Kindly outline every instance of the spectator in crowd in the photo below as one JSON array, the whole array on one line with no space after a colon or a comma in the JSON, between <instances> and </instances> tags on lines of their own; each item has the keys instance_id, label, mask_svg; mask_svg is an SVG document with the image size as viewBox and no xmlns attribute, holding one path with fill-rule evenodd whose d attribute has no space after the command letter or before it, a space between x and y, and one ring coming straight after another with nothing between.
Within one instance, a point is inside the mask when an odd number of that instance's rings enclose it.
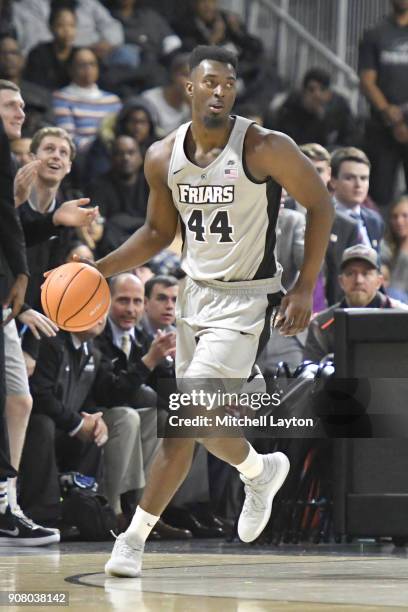
<instances>
[{"instance_id":1,"label":"spectator in crowd","mask_svg":"<svg viewBox=\"0 0 408 612\"><path fill-rule=\"evenodd\" d=\"M395 287L391 285L391 274L389 266L383 263L381 265L381 273L383 277L383 288L386 294L391 297L404 303L408 304L408 292L402 290Z\"/></svg>"},{"instance_id":2,"label":"spectator in crowd","mask_svg":"<svg viewBox=\"0 0 408 612\"><path fill-rule=\"evenodd\" d=\"M77 470L87 475L97 477L100 458L100 447L113 441L115 448L116 462L126 463L126 468L122 470L120 483L118 472L114 476L119 489L127 477L126 469L130 468L138 450L139 440L134 424L136 419L130 410L122 423L120 440L114 428L112 438L109 442L109 418L93 406L107 407L131 405L137 396L140 385L140 370L133 366L114 374L112 365L95 346L94 340L104 329L107 318L102 318L91 330L76 333L60 332L56 337L42 340L37 368L31 380L31 387L34 401L33 414L30 420L22 464L21 500L28 512L35 518L50 520L57 518L60 498L58 471ZM109 461L113 456L105 446L104 470L111 469Z\"/></svg>"},{"instance_id":3,"label":"spectator in crowd","mask_svg":"<svg viewBox=\"0 0 408 612\"><path fill-rule=\"evenodd\" d=\"M151 339L155 338L158 331L165 332L175 331L174 322L175 324L175 309L178 292L178 281L175 277L160 275L152 278L145 283L145 310L142 322L142 326L145 332Z\"/></svg>"},{"instance_id":4,"label":"spectator in crowd","mask_svg":"<svg viewBox=\"0 0 408 612\"><path fill-rule=\"evenodd\" d=\"M0 310L1 320L9 320L19 312L23 303L29 275L25 251L24 236L14 206L12 168L9 139L19 137L22 124L24 119L23 102L17 91L4 88L0 80L0 103L8 112L3 113L0 119L0 209L1 213L0 234ZM8 478L13 478L18 474L10 462L10 452L4 411L6 394L5 380L4 331L4 325L0 325L0 530L2 544L5 540L5 531L15 532L18 520L11 512L8 497ZM9 294L6 280L8 269L12 270L15 280ZM3 307L4 303L11 306L12 310L10 314L5 317ZM20 540L23 534L18 534Z\"/></svg>"},{"instance_id":5,"label":"spectator in crowd","mask_svg":"<svg viewBox=\"0 0 408 612\"><path fill-rule=\"evenodd\" d=\"M121 94L126 95L126 89L132 87L138 91L165 84L167 74L165 66L172 54L181 48L181 40L174 32L164 17L141 0L114 0L110 3L113 5L112 13L122 24L124 30L125 42L124 51L131 54L133 61L129 68L129 73L124 72L120 75L121 85Z\"/></svg>"},{"instance_id":6,"label":"spectator in crowd","mask_svg":"<svg viewBox=\"0 0 408 612\"><path fill-rule=\"evenodd\" d=\"M25 103L25 107L26 119L24 127L24 133L29 136L32 136L34 132L42 127L53 123L52 101L50 93L46 89L24 79L23 74L25 61L20 49L19 44L16 39L9 35L5 35L0 41L0 79L8 80L16 84L19 88Z\"/></svg>"},{"instance_id":7,"label":"spectator in crowd","mask_svg":"<svg viewBox=\"0 0 408 612\"><path fill-rule=\"evenodd\" d=\"M149 146L158 139L156 132L157 119L154 111L146 100L140 97L134 97L126 101L116 117L109 116L102 123L95 139L86 152L86 157L83 163L83 176L87 181L91 181L111 169L111 149L113 141L116 137L124 135L133 137L138 143L143 159Z\"/></svg>"},{"instance_id":8,"label":"spectator in crowd","mask_svg":"<svg viewBox=\"0 0 408 612\"><path fill-rule=\"evenodd\" d=\"M385 235L385 239L381 251L382 260L387 266L389 270L389 289L396 290L408 294L408 195L404 194L397 199L391 206L389 212L389 220Z\"/></svg>"},{"instance_id":9,"label":"spectator in crowd","mask_svg":"<svg viewBox=\"0 0 408 612\"><path fill-rule=\"evenodd\" d=\"M190 51L198 45L215 45L227 47L238 55L239 61L239 75L242 91L250 86L251 82L256 81L261 71L263 55L263 46L260 40L248 32L244 24L236 14L220 9L218 0L191 0L183 18L174 23L175 30L183 42L183 49ZM257 94L261 93L258 88ZM241 95L245 92L241 91Z\"/></svg>"},{"instance_id":10,"label":"spectator in crowd","mask_svg":"<svg viewBox=\"0 0 408 612\"><path fill-rule=\"evenodd\" d=\"M75 148L68 134L61 129L49 127L41 130L34 135L31 145L31 152L35 159L18 171L15 180L15 203L19 210L29 254L30 279L27 294L27 302L35 309L41 310L40 293L44 272L61 263L61 252L65 249L65 245L74 235L73 227L80 227L91 222L99 212L94 208L85 209L81 207L89 203L89 199L83 199L68 201L61 204L58 193L61 182L70 169L71 161L75 154ZM24 357L29 375L34 370L38 346L38 340L30 327L23 336Z\"/></svg>"},{"instance_id":11,"label":"spectator in crowd","mask_svg":"<svg viewBox=\"0 0 408 612\"><path fill-rule=\"evenodd\" d=\"M404 168L406 185L408 189L408 85L406 77L408 66L408 55L406 51L408 43L408 0L391 0L392 11L390 15L365 33L360 44L359 63L359 71L361 87L371 107L371 117L366 127L366 150L371 162L373 171L370 192L375 202L380 206L386 206L392 200L395 189L398 167L402 161Z\"/></svg>"},{"instance_id":12,"label":"spectator in crowd","mask_svg":"<svg viewBox=\"0 0 408 612\"><path fill-rule=\"evenodd\" d=\"M70 81L69 71L68 67L71 59L76 32L76 19L75 10L63 4L52 6L49 19L49 26L54 40L47 42L42 42L31 50L28 56L24 75L26 79L51 91L59 89L68 85Z\"/></svg>"},{"instance_id":13,"label":"spectator in crowd","mask_svg":"<svg viewBox=\"0 0 408 612\"><path fill-rule=\"evenodd\" d=\"M107 252L119 246L137 229L143 224L146 216L148 193L147 183L142 170L143 166L143 161L137 141L129 136L120 136L115 139L112 148L112 169L98 178L89 186L88 193L92 201L97 202L101 213L107 222L102 240L101 248Z\"/></svg>"},{"instance_id":14,"label":"spectator in crowd","mask_svg":"<svg viewBox=\"0 0 408 612\"><path fill-rule=\"evenodd\" d=\"M156 392L151 386L151 375L168 353L174 350L175 340L174 333L156 339L149 347L144 334L139 325L143 314L144 304L144 288L140 280L132 274L122 274L111 279L111 288L112 302L107 325L104 332L98 339L97 344L102 354L114 364L115 374L134 370L139 376L132 395L119 406L103 411L111 434L110 444L105 448L105 471L104 480L107 497L118 516L123 512L122 503L131 501L131 496L123 494L144 488L146 475L158 445L157 432L157 420L165 422L166 414L159 406ZM180 538L191 537L191 533L175 529L161 521L153 537ZM122 450L130 436L139 440L139 445L132 444L133 456ZM133 504L137 502L135 494Z\"/></svg>"},{"instance_id":15,"label":"spectator in crowd","mask_svg":"<svg viewBox=\"0 0 408 612\"><path fill-rule=\"evenodd\" d=\"M114 94L101 90L97 84L99 73L98 59L94 51L89 48L76 48L72 53L70 65L71 82L68 86L54 92L53 96L56 124L66 130L73 138L79 149L90 143L94 138L102 119L109 114L116 113L121 109L120 99Z\"/></svg>"},{"instance_id":16,"label":"spectator in crowd","mask_svg":"<svg viewBox=\"0 0 408 612\"><path fill-rule=\"evenodd\" d=\"M48 127L36 132L31 143L31 153L34 160L18 171L15 180L15 202L19 210L29 249L30 280L27 295L28 302L35 307L40 305L40 288L43 282L43 273L62 261L60 252L73 232L70 228L85 225L93 220L99 214L96 208L82 208L89 203L88 197L63 203L58 202L58 193L62 180L70 172L72 161L75 156L75 147L68 133L60 128ZM59 240L49 238L58 235Z\"/></svg>"},{"instance_id":17,"label":"spectator in crowd","mask_svg":"<svg viewBox=\"0 0 408 612\"><path fill-rule=\"evenodd\" d=\"M52 34L49 28L49 21L50 13L54 5L63 4L75 10L77 20L76 37L74 42L75 46L91 46L100 59L104 58L125 42L121 24L115 20L99 0L22 0L13 3L13 21L24 55L28 54L31 49L43 42L49 42L52 38Z\"/></svg>"},{"instance_id":18,"label":"spectator in crowd","mask_svg":"<svg viewBox=\"0 0 408 612\"><path fill-rule=\"evenodd\" d=\"M147 100L154 109L157 117L157 131L160 136L165 136L190 118L190 108L186 92L186 84L189 75L188 60L188 55L183 53L174 55L169 68L169 82L167 85L150 89L142 93L142 97Z\"/></svg>"},{"instance_id":19,"label":"spectator in crowd","mask_svg":"<svg viewBox=\"0 0 408 612\"><path fill-rule=\"evenodd\" d=\"M136 97L128 99L124 104L123 107L117 117L115 128L115 136L125 135L133 137L137 141L143 157L143 159L149 146L159 138L156 132L156 126L158 118L150 104L146 100L141 97Z\"/></svg>"},{"instance_id":20,"label":"spectator in crowd","mask_svg":"<svg viewBox=\"0 0 408 612\"><path fill-rule=\"evenodd\" d=\"M26 257L24 235L15 208L13 193L13 177L9 141L20 137L24 119L23 102L19 88L11 81L0 81L0 190L1 212L0 237L0 312L3 323L0 327L0 525L1 543L35 546L59 541L59 533L49 531L27 520L17 503L16 488L16 480L31 402L16 406L16 413L8 416L6 425L4 410L11 407L10 402L7 407L6 396L10 389L6 387L6 373L8 377L7 385L10 384L10 375L19 383L20 368L16 366L16 359L20 356L20 363L24 366L20 344L14 347L14 352L10 352L10 342L5 360L3 336L4 329L8 335L11 325L15 331L14 317L18 315L22 308L29 274ZM3 312L3 305L10 306L10 311ZM10 356L14 363L14 367L10 368ZM9 275L13 276L10 288ZM27 379L23 368L23 378Z\"/></svg>"},{"instance_id":21,"label":"spectator in crowd","mask_svg":"<svg viewBox=\"0 0 408 612\"><path fill-rule=\"evenodd\" d=\"M177 278L166 275L154 275L145 282L144 293L144 312L140 322L140 327L143 332L148 346L150 346L161 337L171 337L175 332L175 310L178 291L178 282ZM175 344L173 350L168 353L159 364L160 366L155 373L155 382L165 379L175 379L174 363L175 355Z\"/></svg>"},{"instance_id":22,"label":"spectator in crowd","mask_svg":"<svg viewBox=\"0 0 408 612\"><path fill-rule=\"evenodd\" d=\"M290 92L276 110L271 110L265 122L266 127L279 130L291 136L299 145L313 142L318 143L326 147L344 146L356 144L356 124L347 100L330 88L331 80L329 73L319 68L311 68L304 76L300 92L296 91Z\"/></svg>"},{"instance_id":23,"label":"spectator in crowd","mask_svg":"<svg viewBox=\"0 0 408 612\"><path fill-rule=\"evenodd\" d=\"M343 295L342 290L338 282L342 258L344 250L361 242L358 223L347 214L336 208L329 244L326 253L324 266L315 288L313 312L318 312L339 301ZM329 188L331 177L331 156L325 148L316 143L309 143L300 147L302 151L311 161L325 184Z\"/></svg>"},{"instance_id":24,"label":"spectator in crowd","mask_svg":"<svg viewBox=\"0 0 408 612\"><path fill-rule=\"evenodd\" d=\"M18 167L21 167L32 161L30 150L31 138L23 137L12 140L10 143L10 146L13 156L17 163Z\"/></svg>"},{"instance_id":25,"label":"spectator in crowd","mask_svg":"<svg viewBox=\"0 0 408 612\"><path fill-rule=\"evenodd\" d=\"M339 278L339 282L344 292L343 300L317 315L310 323L304 352L304 359L318 362L329 355L334 354L334 311L339 308L401 308L408 311L408 306L387 296L379 291L383 281L380 271L378 256L377 252L370 247L361 244L346 249L343 254L341 270Z\"/></svg>"},{"instance_id":26,"label":"spectator in crowd","mask_svg":"<svg viewBox=\"0 0 408 612\"><path fill-rule=\"evenodd\" d=\"M28 421L31 409L32 401L29 391L27 374L32 373L35 363L30 354L23 355L14 320L10 321L5 329L6 412L12 464L18 470ZM3 87L8 97L0 99L0 114L6 122L10 121L10 137L20 137L24 116L22 109L23 101L17 86L13 82L3 81ZM55 336L58 327L39 312L24 304L18 316L19 321L32 335L37 341L41 336ZM32 222L28 219L23 225L24 231L28 233L31 244L44 240L45 235L55 233L51 219L42 218ZM41 174L38 160L28 164L19 172L18 189L15 193L14 204L21 204L22 190L33 180L38 170ZM77 209L74 202L62 205L60 215L54 214L55 223L74 223L82 222L88 217L88 213ZM39 544L59 541L59 532L48 531L28 520L31 530L27 535L25 544L32 542ZM16 479L9 479L9 499L13 514L19 517L27 523L27 519L17 502ZM46 131L54 129L45 127ZM54 157L53 164L57 162Z\"/></svg>"},{"instance_id":27,"label":"spectator in crowd","mask_svg":"<svg viewBox=\"0 0 408 612\"><path fill-rule=\"evenodd\" d=\"M372 247L378 252L384 231L384 223L381 216L375 211L363 206L368 194L370 177L370 163L364 152L354 147L344 147L336 150L331 157L331 178L330 183L333 190L333 197L336 209L346 214L358 223L359 229L359 242Z\"/></svg>"}]
</instances>

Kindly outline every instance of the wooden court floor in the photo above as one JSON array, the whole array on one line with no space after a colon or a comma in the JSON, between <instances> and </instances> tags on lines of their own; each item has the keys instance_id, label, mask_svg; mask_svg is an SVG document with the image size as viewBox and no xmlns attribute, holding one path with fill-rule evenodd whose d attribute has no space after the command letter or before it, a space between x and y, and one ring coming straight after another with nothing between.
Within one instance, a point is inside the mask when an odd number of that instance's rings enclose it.
<instances>
[{"instance_id":1,"label":"wooden court floor","mask_svg":"<svg viewBox=\"0 0 408 612\"><path fill-rule=\"evenodd\" d=\"M15 599L28 592L63 593L70 599L67 607L54 604L33 606L37 610L82 610L153 612L254 612L274 611L291 612L361 611L408 610L408 556L405 549L369 544L265 547L195 540L187 543L154 542L147 545L143 576L139 579L106 578L103 573L103 567L111 549L111 543L69 543L36 549L0 547L0 609L21 610L21 606L5 604L10 591Z\"/></svg>"}]
</instances>

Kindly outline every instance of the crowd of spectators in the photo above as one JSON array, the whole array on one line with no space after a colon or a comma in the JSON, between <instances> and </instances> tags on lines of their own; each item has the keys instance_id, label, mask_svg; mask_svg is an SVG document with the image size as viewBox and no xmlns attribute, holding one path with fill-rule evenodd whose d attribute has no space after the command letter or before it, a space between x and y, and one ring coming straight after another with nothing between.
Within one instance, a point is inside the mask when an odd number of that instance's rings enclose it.
<instances>
[{"instance_id":1,"label":"crowd of spectators","mask_svg":"<svg viewBox=\"0 0 408 612\"><path fill-rule=\"evenodd\" d=\"M14 159L14 202L27 247L28 268L11 260L0 276L30 273L25 303L17 321L5 327L6 411L12 468L21 472L18 486L11 468L7 471L10 509L29 525L39 544L54 542L60 509L59 472L78 470L96 478L123 529L139 498L156 444L156 421L165 418L166 404L158 379L174 380L175 304L181 271L178 243L141 268L111 280L112 305L108 318L87 332L72 334L60 331L41 313L40 292L44 272L78 256L93 260L120 246L145 220L149 189L142 169L147 147L190 119L190 110L185 85L188 78L188 53L198 44L218 44L234 50L239 58L237 111L261 125L287 133L299 144L332 194L336 212L326 256L314 294L314 319L307 333L287 339L274 332L258 364L269 375L282 359L293 369L306 357L319 361L332 351L332 314L335 307L356 306L395 307L394 298L408 303L408 196L394 197L398 161L408 167L406 112L408 94L399 70L407 64L408 12L399 10L405 2L392 1L393 11L383 24L366 34L361 44L360 65L362 88L373 109L364 131L361 118L354 116L347 98L332 87L330 74L313 66L304 76L300 90L289 90L264 54L263 45L236 15L220 9L217 0L192 0L172 18L150 3L139 0L6 0L0 6L0 114ZM217 462L198 452L193 467L195 477L176 499L184 513L167 512L179 529L160 522L152 537L188 537L225 534L225 524L211 509L208 473ZM305 210L283 191L277 227L277 255L284 268L283 284L286 290L293 286L303 262ZM367 296L360 302L354 298L357 291ZM51 525L51 529L40 527L32 520Z\"/></svg>"}]
</instances>

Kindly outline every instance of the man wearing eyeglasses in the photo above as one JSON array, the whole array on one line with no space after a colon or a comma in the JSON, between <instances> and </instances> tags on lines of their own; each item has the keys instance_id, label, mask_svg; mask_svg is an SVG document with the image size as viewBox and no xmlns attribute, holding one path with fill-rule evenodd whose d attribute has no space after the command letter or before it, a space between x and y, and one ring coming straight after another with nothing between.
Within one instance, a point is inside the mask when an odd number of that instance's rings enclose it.
<instances>
[{"instance_id":1,"label":"man wearing eyeglasses","mask_svg":"<svg viewBox=\"0 0 408 612\"><path fill-rule=\"evenodd\" d=\"M319 361L328 355L334 353L335 328L334 330L334 310L341 308L395 308L408 310L408 306L379 291L383 281L383 277L380 271L377 253L373 248L360 244L346 249L343 254L339 278L339 282L344 294L344 299L318 314L310 323L303 357L305 360Z\"/></svg>"}]
</instances>

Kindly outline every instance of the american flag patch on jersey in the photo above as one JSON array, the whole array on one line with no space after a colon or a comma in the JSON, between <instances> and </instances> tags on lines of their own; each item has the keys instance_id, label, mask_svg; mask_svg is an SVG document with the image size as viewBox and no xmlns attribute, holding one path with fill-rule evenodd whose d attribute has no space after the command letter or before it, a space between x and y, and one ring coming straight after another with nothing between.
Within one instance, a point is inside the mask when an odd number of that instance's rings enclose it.
<instances>
[{"instance_id":1,"label":"american flag patch on jersey","mask_svg":"<svg viewBox=\"0 0 408 612\"><path fill-rule=\"evenodd\" d=\"M224 176L225 178L233 180L238 178L238 169L236 168L224 168Z\"/></svg>"}]
</instances>

